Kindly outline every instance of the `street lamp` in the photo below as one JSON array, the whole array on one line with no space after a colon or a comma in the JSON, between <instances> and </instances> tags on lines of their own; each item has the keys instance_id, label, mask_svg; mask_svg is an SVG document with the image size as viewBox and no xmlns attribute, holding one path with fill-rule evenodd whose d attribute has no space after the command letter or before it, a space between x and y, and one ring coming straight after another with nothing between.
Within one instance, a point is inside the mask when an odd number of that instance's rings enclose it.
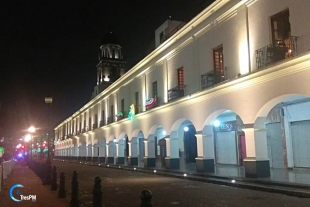
<instances>
[{"instance_id":1,"label":"street lamp","mask_svg":"<svg viewBox=\"0 0 310 207\"><path fill-rule=\"evenodd\" d=\"M47 121L48 125L47 139L48 151L48 155L45 163L46 165L45 174L45 178L43 182L43 185L51 185L51 173L52 169L50 157L50 140L49 135L52 133L49 133L50 121L50 109L53 99L52 97L45 97L45 103L47 104L48 108L48 114Z\"/></svg>"},{"instance_id":2,"label":"street lamp","mask_svg":"<svg viewBox=\"0 0 310 207\"><path fill-rule=\"evenodd\" d=\"M52 103L53 99L52 97L45 97L45 102L48 106L48 129L47 138L48 152L47 161L50 162L51 162L50 159L50 140L49 135L50 135L49 131L50 123L50 119L49 121L50 117L49 118L50 114L50 107Z\"/></svg>"},{"instance_id":3,"label":"street lamp","mask_svg":"<svg viewBox=\"0 0 310 207\"><path fill-rule=\"evenodd\" d=\"M28 131L30 134L31 148L30 146L31 152L31 161L32 159L32 135L35 131L35 127L32 126L28 128Z\"/></svg>"}]
</instances>

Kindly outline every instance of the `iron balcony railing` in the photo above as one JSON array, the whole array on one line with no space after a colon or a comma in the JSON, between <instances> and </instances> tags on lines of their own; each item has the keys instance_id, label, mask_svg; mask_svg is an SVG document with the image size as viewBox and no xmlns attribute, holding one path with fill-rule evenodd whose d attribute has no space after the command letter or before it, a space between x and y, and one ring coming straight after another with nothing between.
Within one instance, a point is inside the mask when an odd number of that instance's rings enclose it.
<instances>
[{"instance_id":1,"label":"iron balcony railing","mask_svg":"<svg viewBox=\"0 0 310 207\"><path fill-rule=\"evenodd\" d=\"M113 123L114 121L113 116L109 117L107 119L107 124Z\"/></svg>"},{"instance_id":2,"label":"iron balcony railing","mask_svg":"<svg viewBox=\"0 0 310 207\"><path fill-rule=\"evenodd\" d=\"M202 89L205 89L213 86L217 84L225 81L226 80L225 75L223 72L217 71L211 71L201 75L201 85Z\"/></svg>"},{"instance_id":3,"label":"iron balcony railing","mask_svg":"<svg viewBox=\"0 0 310 207\"><path fill-rule=\"evenodd\" d=\"M185 86L183 85L181 86L177 86L173 88L168 90L168 102L178 99L182 97L184 97L184 88Z\"/></svg>"},{"instance_id":4,"label":"iron balcony railing","mask_svg":"<svg viewBox=\"0 0 310 207\"><path fill-rule=\"evenodd\" d=\"M256 63L257 69L261 69L266 67L269 65L285 59L293 57L297 55L297 40L298 38L294 36L290 36L290 37L284 40L278 40L273 44L271 44L257 50L256 51Z\"/></svg>"},{"instance_id":5,"label":"iron balcony railing","mask_svg":"<svg viewBox=\"0 0 310 207\"><path fill-rule=\"evenodd\" d=\"M100 127L104 126L105 124L104 120L101 120L100 123Z\"/></svg>"}]
</instances>

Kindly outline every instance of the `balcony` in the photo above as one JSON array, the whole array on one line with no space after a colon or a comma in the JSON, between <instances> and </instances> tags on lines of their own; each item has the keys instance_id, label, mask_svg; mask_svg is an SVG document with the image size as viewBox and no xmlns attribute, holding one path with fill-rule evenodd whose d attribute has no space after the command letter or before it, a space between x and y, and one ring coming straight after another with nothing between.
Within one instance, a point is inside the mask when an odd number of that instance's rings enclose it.
<instances>
[{"instance_id":1,"label":"balcony","mask_svg":"<svg viewBox=\"0 0 310 207\"><path fill-rule=\"evenodd\" d=\"M100 123L100 127L104 126L105 125L105 121L103 120L101 120Z\"/></svg>"},{"instance_id":2,"label":"balcony","mask_svg":"<svg viewBox=\"0 0 310 207\"><path fill-rule=\"evenodd\" d=\"M297 55L297 41L298 37L292 36L284 40L278 40L273 44L271 44L257 50L256 51L256 63L257 69L261 69L267 67L267 66L277 62L280 61L293 57Z\"/></svg>"},{"instance_id":3,"label":"balcony","mask_svg":"<svg viewBox=\"0 0 310 207\"><path fill-rule=\"evenodd\" d=\"M177 86L173 88L168 90L168 102L170 102L180 98L184 97L184 87L186 86Z\"/></svg>"},{"instance_id":4,"label":"balcony","mask_svg":"<svg viewBox=\"0 0 310 207\"><path fill-rule=\"evenodd\" d=\"M109 117L107 119L107 124L110 124L114 122L113 116Z\"/></svg>"},{"instance_id":5,"label":"balcony","mask_svg":"<svg viewBox=\"0 0 310 207\"><path fill-rule=\"evenodd\" d=\"M217 84L225 81L226 80L225 75L225 74L219 71L211 71L201 75L201 85L202 89L210 88L211 87Z\"/></svg>"}]
</instances>

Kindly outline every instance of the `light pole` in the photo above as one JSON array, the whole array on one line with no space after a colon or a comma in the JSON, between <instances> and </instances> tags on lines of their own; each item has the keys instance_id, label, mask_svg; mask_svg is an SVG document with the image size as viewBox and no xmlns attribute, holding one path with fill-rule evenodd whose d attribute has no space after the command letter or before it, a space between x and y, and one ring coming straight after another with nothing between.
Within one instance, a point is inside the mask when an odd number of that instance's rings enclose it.
<instances>
[{"instance_id":1,"label":"light pole","mask_svg":"<svg viewBox=\"0 0 310 207\"><path fill-rule=\"evenodd\" d=\"M47 139L48 151L48 155L45 164L46 167L45 172L45 178L43 182L43 185L51 185L51 173L52 169L50 157L50 140L49 135L50 135L49 131L50 123L50 109L53 99L52 97L45 97L45 103L47 104L48 108L48 112L47 121L48 125Z\"/></svg>"},{"instance_id":2,"label":"light pole","mask_svg":"<svg viewBox=\"0 0 310 207\"><path fill-rule=\"evenodd\" d=\"M35 127L32 126L28 128L28 132L30 133L30 139L31 143L30 147L31 151L31 161L32 159L32 143L33 145L32 140L33 136L32 135L35 131Z\"/></svg>"},{"instance_id":3,"label":"light pole","mask_svg":"<svg viewBox=\"0 0 310 207\"><path fill-rule=\"evenodd\" d=\"M45 102L48 106L48 119L47 117L48 127L47 138L48 152L47 161L50 162L51 162L50 159L50 136L49 138L50 134L49 132L50 122L50 110L52 109L50 109L53 99L52 97L45 97Z\"/></svg>"}]
</instances>

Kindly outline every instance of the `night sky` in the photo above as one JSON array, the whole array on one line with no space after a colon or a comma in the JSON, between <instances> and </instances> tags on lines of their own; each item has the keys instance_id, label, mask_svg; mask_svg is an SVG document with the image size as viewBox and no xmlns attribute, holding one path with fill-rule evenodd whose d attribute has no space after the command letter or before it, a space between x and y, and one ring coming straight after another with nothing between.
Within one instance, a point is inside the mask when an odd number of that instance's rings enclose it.
<instances>
[{"instance_id":1,"label":"night sky","mask_svg":"<svg viewBox=\"0 0 310 207\"><path fill-rule=\"evenodd\" d=\"M12 136L16 138L24 134L24 130L31 125L41 128L42 133L47 130L47 123L48 109L43 97L49 96L53 97L50 120L53 127L57 125L89 101L96 82L96 67L101 40L104 34L111 31L118 36L124 53L124 57L127 61L127 70L147 55L146 51L154 38L154 31L171 16L173 20L188 21L205 8L213 0L148 0L90 1L74 0L59 1L10 0L1 2L0 11L0 136Z\"/></svg>"}]
</instances>

